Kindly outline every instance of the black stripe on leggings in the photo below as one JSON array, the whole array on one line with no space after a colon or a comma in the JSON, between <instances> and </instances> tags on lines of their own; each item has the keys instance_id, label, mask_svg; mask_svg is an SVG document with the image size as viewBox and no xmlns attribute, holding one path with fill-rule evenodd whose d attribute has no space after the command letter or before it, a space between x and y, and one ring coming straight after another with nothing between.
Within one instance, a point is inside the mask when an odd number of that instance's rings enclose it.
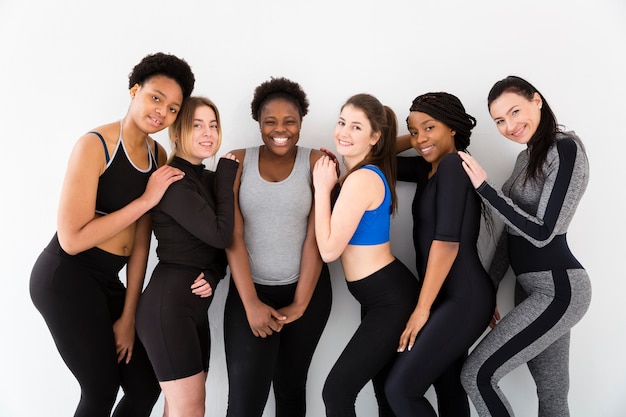
<instances>
[{"instance_id":1,"label":"black stripe on leggings","mask_svg":"<svg viewBox=\"0 0 626 417\"><path fill-rule=\"evenodd\" d=\"M537 319L507 342L484 362L477 375L478 388L492 416L509 416L508 411L491 385L491 378L497 370L506 362L550 330L564 315L571 301L571 288L568 275L566 270L559 269L551 271L553 278L555 290L555 297L544 311Z\"/></svg>"}]
</instances>

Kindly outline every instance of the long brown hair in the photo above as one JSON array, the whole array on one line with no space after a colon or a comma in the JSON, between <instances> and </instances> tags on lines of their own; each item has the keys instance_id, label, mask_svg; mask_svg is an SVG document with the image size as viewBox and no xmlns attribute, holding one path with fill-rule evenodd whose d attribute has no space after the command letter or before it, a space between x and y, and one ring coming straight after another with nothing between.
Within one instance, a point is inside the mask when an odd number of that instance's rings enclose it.
<instances>
[{"instance_id":1,"label":"long brown hair","mask_svg":"<svg viewBox=\"0 0 626 417\"><path fill-rule=\"evenodd\" d=\"M381 136L377 142L371 149L364 159L349 170L340 182L341 183L353 172L366 165L375 165L382 171L385 176L390 189L392 198L391 213L395 213L397 208L396 181L396 167L395 144L397 133L397 119L395 114L392 109L382 104L378 99L371 95L367 94L358 94L349 98L343 105L341 109L348 105L354 106L364 112L370 123L372 128L372 132L380 132Z\"/></svg>"}]
</instances>

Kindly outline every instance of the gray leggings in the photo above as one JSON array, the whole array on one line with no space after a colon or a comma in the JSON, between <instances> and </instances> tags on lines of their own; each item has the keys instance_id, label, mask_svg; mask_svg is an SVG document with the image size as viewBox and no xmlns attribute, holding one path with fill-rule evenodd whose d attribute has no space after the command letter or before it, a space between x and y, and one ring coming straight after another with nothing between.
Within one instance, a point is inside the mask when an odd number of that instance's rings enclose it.
<instances>
[{"instance_id":1,"label":"gray leggings","mask_svg":"<svg viewBox=\"0 0 626 417\"><path fill-rule=\"evenodd\" d=\"M490 416L501 417L514 415L513 410L498 386L499 379L526 362L536 383L539 397L539 417L557 416L562 417L569 416L567 397L569 386L569 348L570 330L583 316L587 310L591 299L591 288L588 276L584 269L570 269L525 273L517 276L517 282L528 296L503 318L472 352L466 361L462 371L462 383L480 417Z\"/></svg>"}]
</instances>

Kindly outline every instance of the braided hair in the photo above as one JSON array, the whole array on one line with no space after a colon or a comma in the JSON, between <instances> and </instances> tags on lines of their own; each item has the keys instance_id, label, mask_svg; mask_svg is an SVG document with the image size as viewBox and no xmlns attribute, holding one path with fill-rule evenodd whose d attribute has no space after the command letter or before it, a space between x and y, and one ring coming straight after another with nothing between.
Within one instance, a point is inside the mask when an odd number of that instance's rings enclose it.
<instances>
[{"instance_id":1,"label":"braided hair","mask_svg":"<svg viewBox=\"0 0 626 417\"><path fill-rule=\"evenodd\" d=\"M454 95L444 92L431 92L419 96L414 99L409 111L423 112L444 123L456 132L454 139L456 149L465 151L470 143L471 130L476 126L476 119L472 116L467 114L460 100Z\"/></svg>"}]
</instances>

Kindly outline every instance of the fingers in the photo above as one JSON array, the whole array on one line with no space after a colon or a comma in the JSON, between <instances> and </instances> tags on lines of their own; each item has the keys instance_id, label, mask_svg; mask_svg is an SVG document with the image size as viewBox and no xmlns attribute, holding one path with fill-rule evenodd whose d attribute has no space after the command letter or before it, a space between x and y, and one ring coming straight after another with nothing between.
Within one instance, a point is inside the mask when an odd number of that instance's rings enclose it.
<instances>
[{"instance_id":1,"label":"fingers","mask_svg":"<svg viewBox=\"0 0 626 417\"><path fill-rule=\"evenodd\" d=\"M132 356L133 349L132 351L132 346L128 347L126 347L118 346L117 351L117 362L118 364L122 362L125 358L125 362L127 365L130 361Z\"/></svg>"},{"instance_id":2,"label":"fingers","mask_svg":"<svg viewBox=\"0 0 626 417\"><path fill-rule=\"evenodd\" d=\"M410 328L405 329L400 338L400 342L398 347L397 352L404 352L406 348L406 350L410 351L414 344L416 337L416 333Z\"/></svg>"},{"instance_id":3,"label":"fingers","mask_svg":"<svg viewBox=\"0 0 626 417\"><path fill-rule=\"evenodd\" d=\"M193 284L191 285L192 293L201 297L204 298L208 297L212 295L212 288L210 284L205 280L199 276L199 277L195 279ZM205 276L202 273L201 276Z\"/></svg>"}]
</instances>

